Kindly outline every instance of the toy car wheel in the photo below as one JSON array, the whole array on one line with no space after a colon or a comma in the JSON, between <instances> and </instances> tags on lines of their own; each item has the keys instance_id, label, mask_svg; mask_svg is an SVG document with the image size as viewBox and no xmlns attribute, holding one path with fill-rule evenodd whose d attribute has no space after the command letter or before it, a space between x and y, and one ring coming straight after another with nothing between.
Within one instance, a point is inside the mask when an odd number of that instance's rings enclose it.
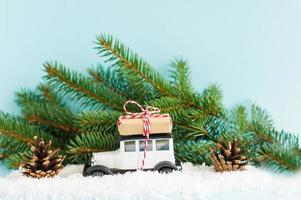
<instances>
[{"instance_id":1,"label":"toy car wheel","mask_svg":"<svg viewBox=\"0 0 301 200\"><path fill-rule=\"evenodd\" d=\"M106 173L100 170L95 171L91 172L90 176L95 177L101 177L105 175L106 175Z\"/></svg>"},{"instance_id":2,"label":"toy car wheel","mask_svg":"<svg viewBox=\"0 0 301 200\"><path fill-rule=\"evenodd\" d=\"M173 169L168 167L164 167L158 170L160 172L158 173L166 174L170 173L174 170Z\"/></svg>"}]
</instances>

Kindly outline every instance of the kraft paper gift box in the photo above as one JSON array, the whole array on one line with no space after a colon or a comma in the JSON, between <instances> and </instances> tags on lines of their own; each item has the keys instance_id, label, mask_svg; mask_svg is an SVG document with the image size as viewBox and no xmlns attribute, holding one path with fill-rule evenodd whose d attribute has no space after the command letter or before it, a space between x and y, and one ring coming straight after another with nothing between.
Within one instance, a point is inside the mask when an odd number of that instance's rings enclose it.
<instances>
[{"instance_id":1,"label":"kraft paper gift box","mask_svg":"<svg viewBox=\"0 0 301 200\"><path fill-rule=\"evenodd\" d=\"M125 118L119 120L118 127L119 134L123 136L138 135L142 135L143 133L143 119L141 118L137 118L129 119ZM172 129L172 120L171 118L168 114L167 116L161 117L150 117L150 134L170 133L171 133Z\"/></svg>"}]
</instances>

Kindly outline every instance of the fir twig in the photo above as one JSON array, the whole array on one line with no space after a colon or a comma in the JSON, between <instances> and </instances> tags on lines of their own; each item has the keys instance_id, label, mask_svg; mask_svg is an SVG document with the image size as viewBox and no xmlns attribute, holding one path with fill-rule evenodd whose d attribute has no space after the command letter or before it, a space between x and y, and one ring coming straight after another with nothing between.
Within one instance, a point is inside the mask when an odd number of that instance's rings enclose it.
<instances>
[{"instance_id":1,"label":"fir twig","mask_svg":"<svg viewBox=\"0 0 301 200\"><path fill-rule=\"evenodd\" d=\"M73 125L73 114L70 109L63 105L61 101L58 102L54 94L51 95L48 90L47 94L47 98L52 98L47 100L42 98L37 94L31 91L27 90L23 90L17 93L17 103L21 108L22 114L27 121L31 123L42 125L52 128L59 129L66 132L76 132L77 130Z\"/></svg>"},{"instance_id":2,"label":"fir twig","mask_svg":"<svg viewBox=\"0 0 301 200\"><path fill-rule=\"evenodd\" d=\"M113 109L118 110L122 109L122 103L127 99L125 99L109 90L109 89L103 86L101 87L96 85L80 74L76 72L68 70L62 65L55 62L55 63L46 62L44 65L47 74L45 78L51 86L59 89L63 95L70 95L71 98L77 100L86 106L90 106L105 105Z\"/></svg>"},{"instance_id":3,"label":"fir twig","mask_svg":"<svg viewBox=\"0 0 301 200\"><path fill-rule=\"evenodd\" d=\"M107 61L113 62L113 65L123 68L131 72L130 75L135 76L139 75L143 79L150 84L164 95L171 96L175 96L172 91L173 89L169 84L158 72L154 70L152 66L130 50L130 49L126 47L118 40L113 38L112 36L104 34L99 36L98 35L96 44L99 46L95 47L102 56L107 58L106 62Z\"/></svg>"},{"instance_id":4,"label":"fir twig","mask_svg":"<svg viewBox=\"0 0 301 200\"><path fill-rule=\"evenodd\" d=\"M186 60L181 59L177 59L173 61L172 60L171 67L174 69L170 71L171 73L170 78L171 76L172 81L171 82L178 90L186 92L192 92L192 88L191 81L190 73L188 63Z\"/></svg>"},{"instance_id":5,"label":"fir twig","mask_svg":"<svg viewBox=\"0 0 301 200\"><path fill-rule=\"evenodd\" d=\"M13 117L9 115L5 114L1 113L3 114L0 114L0 133L9 136L26 143L31 143L33 142L32 137L37 136L46 140L50 140L53 141L54 145L58 145L59 143L57 139L52 136L47 134L37 127L31 125L22 119L17 117Z\"/></svg>"}]
</instances>

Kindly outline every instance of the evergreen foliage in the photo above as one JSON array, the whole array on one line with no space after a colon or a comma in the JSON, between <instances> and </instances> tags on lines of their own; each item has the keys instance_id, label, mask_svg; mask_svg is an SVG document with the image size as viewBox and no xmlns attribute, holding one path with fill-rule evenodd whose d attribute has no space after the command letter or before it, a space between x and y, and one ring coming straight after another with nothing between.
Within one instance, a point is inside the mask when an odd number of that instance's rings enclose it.
<instances>
[{"instance_id":1,"label":"evergreen foliage","mask_svg":"<svg viewBox=\"0 0 301 200\"><path fill-rule=\"evenodd\" d=\"M70 70L58 62L45 62L44 67L45 75L42 83L34 90L23 89L16 93L16 101L21 111L20 117L2 113L0 115L0 157L10 167L14 168L18 167L23 154L28 152L27 143L31 143L34 135L47 141L51 140L54 146L62 149L62 154L66 155L65 164L72 163L86 163L93 152L114 150L119 147L116 121L123 111L123 104L129 99L137 101L145 106L149 105L159 107L163 113L170 113L175 124L173 129L176 158L178 162L190 162L197 165L202 164L211 165L211 149L219 140L228 141L239 140L242 148L253 165L264 166L282 172L292 172L301 168L301 153L298 138L292 134L276 130L270 117L263 109L256 105L249 106L239 105L229 110L222 103L222 93L219 86L213 84L199 92L192 87L190 71L187 60L177 59L171 62L170 79L164 77L147 62L119 41L108 35L104 34L96 37L95 48L107 66L99 65L88 68L86 74Z\"/></svg>"}]
</instances>

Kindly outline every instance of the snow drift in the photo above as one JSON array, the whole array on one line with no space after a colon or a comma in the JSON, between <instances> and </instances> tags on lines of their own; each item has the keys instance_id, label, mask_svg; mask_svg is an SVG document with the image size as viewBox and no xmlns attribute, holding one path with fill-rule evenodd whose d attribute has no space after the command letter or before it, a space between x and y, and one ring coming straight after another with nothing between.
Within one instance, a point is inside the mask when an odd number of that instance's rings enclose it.
<instances>
[{"instance_id":1,"label":"snow drift","mask_svg":"<svg viewBox=\"0 0 301 200\"><path fill-rule=\"evenodd\" d=\"M289 176L274 174L265 170L249 166L248 170L239 172L215 173L212 168L203 166L197 167L184 163L182 172L175 172L171 174L160 174L156 172L143 172L139 171L122 175L106 176L100 178L94 177L81 177L82 166L66 166L58 177L38 180L29 178L22 176L17 170L7 176L0 179L0 199L62 199L62 200L85 199L93 200L100 199L129 199L133 200L138 199L190 199L234 199L238 198L251 199L265 199L269 198L274 199L296 199L300 198L301 194L300 188L301 184L301 172L293 176Z\"/></svg>"}]
</instances>

